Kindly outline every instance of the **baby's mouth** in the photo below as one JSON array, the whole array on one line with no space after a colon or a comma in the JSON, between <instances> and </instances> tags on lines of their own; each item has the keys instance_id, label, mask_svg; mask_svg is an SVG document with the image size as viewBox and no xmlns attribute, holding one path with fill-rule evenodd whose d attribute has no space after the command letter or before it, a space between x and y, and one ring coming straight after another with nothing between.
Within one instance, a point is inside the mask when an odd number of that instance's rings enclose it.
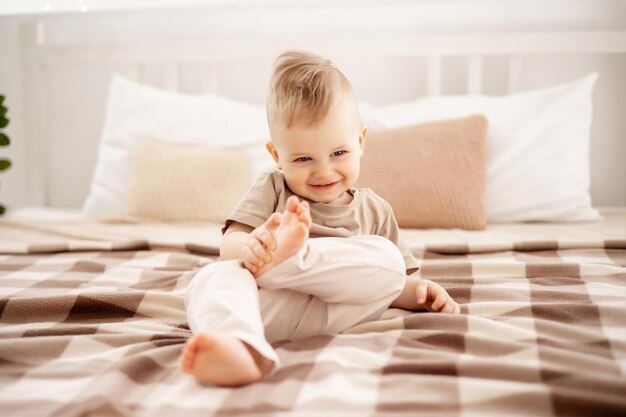
<instances>
[{"instance_id":1,"label":"baby's mouth","mask_svg":"<svg viewBox=\"0 0 626 417\"><path fill-rule=\"evenodd\" d=\"M340 181L337 181L335 182L323 184L308 184L311 186L315 189L318 190L326 190L331 188L339 182Z\"/></svg>"}]
</instances>

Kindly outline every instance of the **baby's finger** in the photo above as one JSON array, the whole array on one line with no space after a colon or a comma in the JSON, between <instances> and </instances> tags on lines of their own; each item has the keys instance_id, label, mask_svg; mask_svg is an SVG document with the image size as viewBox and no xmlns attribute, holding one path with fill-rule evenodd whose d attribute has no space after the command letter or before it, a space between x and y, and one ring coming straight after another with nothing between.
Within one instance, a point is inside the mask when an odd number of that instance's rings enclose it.
<instances>
[{"instance_id":1,"label":"baby's finger","mask_svg":"<svg viewBox=\"0 0 626 417\"><path fill-rule=\"evenodd\" d=\"M247 261L245 261L244 264L245 268L249 270L252 274L253 273L257 272L258 268L254 265Z\"/></svg>"},{"instance_id":2,"label":"baby's finger","mask_svg":"<svg viewBox=\"0 0 626 417\"><path fill-rule=\"evenodd\" d=\"M271 256L268 252L259 241L252 241L252 242L248 244L248 246L251 250L252 254L256 256L259 260L263 262L268 263L271 261Z\"/></svg>"},{"instance_id":3,"label":"baby's finger","mask_svg":"<svg viewBox=\"0 0 626 417\"><path fill-rule=\"evenodd\" d=\"M264 263L263 260L256 256L256 255L250 247L251 246L245 246L244 249L244 256L243 258L244 262L248 262L252 265L256 266L258 268L262 267Z\"/></svg>"},{"instance_id":4,"label":"baby's finger","mask_svg":"<svg viewBox=\"0 0 626 417\"><path fill-rule=\"evenodd\" d=\"M441 310L442 314L443 313L453 314L455 309L454 303L450 298L444 305Z\"/></svg>"},{"instance_id":5,"label":"baby's finger","mask_svg":"<svg viewBox=\"0 0 626 417\"><path fill-rule=\"evenodd\" d=\"M417 303L421 305L425 303L426 301L428 286L428 282L423 280L419 280L417 284L416 293Z\"/></svg>"},{"instance_id":6,"label":"baby's finger","mask_svg":"<svg viewBox=\"0 0 626 417\"><path fill-rule=\"evenodd\" d=\"M459 303L455 302L454 305L454 312L453 310L452 314L461 314L461 306L459 306Z\"/></svg>"},{"instance_id":7,"label":"baby's finger","mask_svg":"<svg viewBox=\"0 0 626 417\"><path fill-rule=\"evenodd\" d=\"M434 311L438 311L443 307L447 300L447 295L443 292L439 292L436 296L435 300L432 304L432 308Z\"/></svg>"},{"instance_id":8,"label":"baby's finger","mask_svg":"<svg viewBox=\"0 0 626 417\"><path fill-rule=\"evenodd\" d=\"M274 236L267 230L263 230L258 233L257 238L262 244L264 247L270 250L274 250L276 247L276 242Z\"/></svg>"}]
</instances>

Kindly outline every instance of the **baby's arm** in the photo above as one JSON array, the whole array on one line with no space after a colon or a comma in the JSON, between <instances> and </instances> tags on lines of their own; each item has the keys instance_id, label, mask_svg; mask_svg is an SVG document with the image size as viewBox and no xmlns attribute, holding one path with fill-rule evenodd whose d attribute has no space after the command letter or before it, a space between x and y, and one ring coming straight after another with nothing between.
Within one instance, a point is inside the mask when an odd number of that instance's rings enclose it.
<instances>
[{"instance_id":1,"label":"baby's arm","mask_svg":"<svg viewBox=\"0 0 626 417\"><path fill-rule=\"evenodd\" d=\"M432 312L437 312L459 314L461 309L456 302L450 296L445 289L438 284L432 281L413 276L407 276L405 285L401 294L392 302L391 307L407 309L408 310L418 310L425 309Z\"/></svg>"},{"instance_id":2,"label":"baby's arm","mask_svg":"<svg viewBox=\"0 0 626 417\"><path fill-rule=\"evenodd\" d=\"M220 256L222 260L238 259L243 261L245 267L250 270L261 266L260 261L267 263L271 260L270 249L276 246L276 242L273 231L280 225L281 213L273 213L264 224L256 228L236 222L232 222L229 226L222 240L220 251Z\"/></svg>"},{"instance_id":3,"label":"baby's arm","mask_svg":"<svg viewBox=\"0 0 626 417\"><path fill-rule=\"evenodd\" d=\"M226 230L221 242L220 251L220 258L224 260L241 259L241 250L248 238L249 233L255 229L250 226L236 222L232 222Z\"/></svg>"}]
</instances>

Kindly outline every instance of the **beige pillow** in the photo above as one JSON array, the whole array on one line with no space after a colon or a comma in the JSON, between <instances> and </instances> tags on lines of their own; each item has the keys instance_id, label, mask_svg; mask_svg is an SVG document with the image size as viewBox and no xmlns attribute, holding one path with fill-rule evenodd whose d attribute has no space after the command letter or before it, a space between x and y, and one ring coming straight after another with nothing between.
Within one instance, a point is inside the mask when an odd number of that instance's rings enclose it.
<instances>
[{"instance_id":1,"label":"beige pillow","mask_svg":"<svg viewBox=\"0 0 626 417\"><path fill-rule=\"evenodd\" d=\"M134 152L127 205L128 214L143 218L170 221L204 221L223 222L232 211L249 186L249 163L247 153L243 150L219 150L198 146L173 144L150 139L139 140Z\"/></svg>"},{"instance_id":2,"label":"beige pillow","mask_svg":"<svg viewBox=\"0 0 626 417\"><path fill-rule=\"evenodd\" d=\"M484 229L486 222L485 194L487 158L487 120L482 114L459 119L413 125L394 129L374 131L369 132L361 162L361 171L357 186L371 188L390 203L401 227L424 228L457 228L473 230Z\"/></svg>"}]
</instances>

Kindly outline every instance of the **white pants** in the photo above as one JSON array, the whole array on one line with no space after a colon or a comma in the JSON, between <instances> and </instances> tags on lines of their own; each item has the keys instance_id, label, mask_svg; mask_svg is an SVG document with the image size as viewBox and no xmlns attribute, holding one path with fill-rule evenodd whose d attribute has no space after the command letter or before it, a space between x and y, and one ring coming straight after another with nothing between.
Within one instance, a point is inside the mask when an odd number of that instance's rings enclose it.
<instances>
[{"instance_id":1,"label":"white pants","mask_svg":"<svg viewBox=\"0 0 626 417\"><path fill-rule=\"evenodd\" d=\"M275 364L274 369L279 365L278 357L270 343L281 340L295 340L313 335L339 333L359 323L378 319L401 292L406 280L404 259L398 248L387 239L379 236L354 236L347 238L326 237L309 239L300 251L265 273L256 280L239 260L214 262L201 269L187 287L185 302L189 325L194 334L204 331L227 334L245 342Z\"/></svg>"}]
</instances>

